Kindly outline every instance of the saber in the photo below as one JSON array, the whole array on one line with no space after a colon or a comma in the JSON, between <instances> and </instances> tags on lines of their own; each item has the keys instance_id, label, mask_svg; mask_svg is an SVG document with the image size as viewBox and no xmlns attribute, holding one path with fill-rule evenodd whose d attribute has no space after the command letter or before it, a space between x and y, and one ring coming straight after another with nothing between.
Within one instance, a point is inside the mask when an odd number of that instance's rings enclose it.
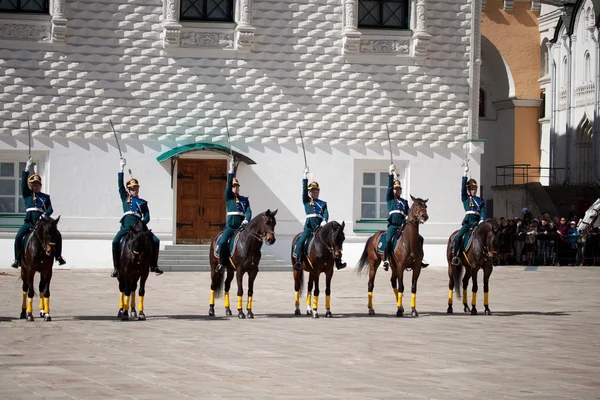
<instances>
[{"instance_id":1,"label":"saber","mask_svg":"<svg viewBox=\"0 0 600 400\"><path fill-rule=\"evenodd\" d=\"M230 152L230 156L233 160L232 147L231 149L230 137L230 133L228 127L227 119L225 118L224 117L227 132L227 136L228 142Z\"/></svg>"},{"instance_id":2,"label":"saber","mask_svg":"<svg viewBox=\"0 0 600 400\"><path fill-rule=\"evenodd\" d=\"M390 154L390 163L393 164L393 160L392 147L390 135L388 124L386 122L386 127L388 138Z\"/></svg>"},{"instance_id":3,"label":"saber","mask_svg":"<svg viewBox=\"0 0 600 400\"><path fill-rule=\"evenodd\" d=\"M29 153L29 158L31 158L32 139L31 131L30 129L30 125L29 116L27 116L28 133L28 137L29 143L28 141Z\"/></svg>"},{"instance_id":4,"label":"saber","mask_svg":"<svg viewBox=\"0 0 600 400\"><path fill-rule=\"evenodd\" d=\"M121 158L123 157L119 142L118 137L115 130L114 126L112 122L112 120L109 120L111 126L114 134L119 152Z\"/></svg>"},{"instance_id":5,"label":"saber","mask_svg":"<svg viewBox=\"0 0 600 400\"><path fill-rule=\"evenodd\" d=\"M468 142L466 142L465 147L465 160L464 158L463 166L469 169L469 155Z\"/></svg>"},{"instance_id":6,"label":"saber","mask_svg":"<svg viewBox=\"0 0 600 400\"><path fill-rule=\"evenodd\" d=\"M305 149L304 145L302 132L300 128L298 128L300 134L302 147L304 157L305 167L307 167L307 163Z\"/></svg>"}]
</instances>

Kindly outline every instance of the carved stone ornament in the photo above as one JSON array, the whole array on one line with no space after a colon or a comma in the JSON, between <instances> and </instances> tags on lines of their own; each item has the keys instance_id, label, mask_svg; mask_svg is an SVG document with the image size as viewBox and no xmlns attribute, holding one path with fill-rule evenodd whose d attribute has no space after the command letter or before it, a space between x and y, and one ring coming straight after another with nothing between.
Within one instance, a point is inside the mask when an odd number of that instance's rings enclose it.
<instances>
[{"instance_id":1,"label":"carved stone ornament","mask_svg":"<svg viewBox=\"0 0 600 400\"><path fill-rule=\"evenodd\" d=\"M235 31L234 35L235 39L235 49L241 52L248 52L251 50L254 34L255 29L251 27L238 26Z\"/></svg>"},{"instance_id":2,"label":"carved stone ornament","mask_svg":"<svg viewBox=\"0 0 600 400\"><path fill-rule=\"evenodd\" d=\"M389 53L403 53L408 54L410 49L410 44L408 40L404 41L384 39L379 40L365 40L360 42L360 53L382 53L384 54Z\"/></svg>"},{"instance_id":3,"label":"carved stone ornament","mask_svg":"<svg viewBox=\"0 0 600 400\"><path fill-rule=\"evenodd\" d=\"M213 32L183 32L181 35L181 47L211 48L223 49L233 47L233 39L231 35L215 33Z\"/></svg>"},{"instance_id":4,"label":"carved stone ornament","mask_svg":"<svg viewBox=\"0 0 600 400\"><path fill-rule=\"evenodd\" d=\"M50 38L50 31L48 27L43 25L10 24L2 24L0 27L0 38L36 41L48 41Z\"/></svg>"}]
</instances>

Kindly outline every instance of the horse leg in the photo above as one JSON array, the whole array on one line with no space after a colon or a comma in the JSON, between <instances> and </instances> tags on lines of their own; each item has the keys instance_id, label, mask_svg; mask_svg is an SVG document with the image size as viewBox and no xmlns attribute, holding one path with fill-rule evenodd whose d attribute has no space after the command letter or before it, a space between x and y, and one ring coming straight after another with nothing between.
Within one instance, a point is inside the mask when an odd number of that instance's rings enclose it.
<instances>
[{"instance_id":1,"label":"horse leg","mask_svg":"<svg viewBox=\"0 0 600 400\"><path fill-rule=\"evenodd\" d=\"M302 314L301 313L299 306L300 302L300 292L302 285L303 275L303 271L299 271L295 270L293 272L294 281L295 301L295 310L294 315L298 316Z\"/></svg>"},{"instance_id":2,"label":"horse leg","mask_svg":"<svg viewBox=\"0 0 600 400\"><path fill-rule=\"evenodd\" d=\"M449 261L448 266L448 273L449 281L448 286L449 290L448 297L448 302L447 313L452 315L453 311L453 295L455 283L454 278L454 273L452 264Z\"/></svg>"},{"instance_id":3,"label":"horse leg","mask_svg":"<svg viewBox=\"0 0 600 400\"><path fill-rule=\"evenodd\" d=\"M50 284L52 276L52 268L50 267L45 273L41 273L40 286L39 292L40 298L40 304L42 304L40 312L40 317L44 317L44 321L49 322L51 321L50 308ZM41 282L45 283L42 287Z\"/></svg>"},{"instance_id":4,"label":"horse leg","mask_svg":"<svg viewBox=\"0 0 600 400\"><path fill-rule=\"evenodd\" d=\"M138 317L138 315L136 311L136 297L137 281L134 281L131 289L130 302L130 317L134 319Z\"/></svg>"},{"instance_id":5,"label":"horse leg","mask_svg":"<svg viewBox=\"0 0 600 400\"><path fill-rule=\"evenodd\" d=\"M33 298L35 294L34 289L34 280L35 272L31 266L26 273L27 279L27 307L26 311L27 311L26 319L29 323L34 321L33 312Z\"/></svg>"},{"instance_id":6,"label":"horse leg","mask_svg":"<svg viewBox=\"0 0 600 400\"><path fill-rule=\"evenodd\" d=\"M373 298L374 282L377 270L377 267L370 263L369 275L368 286L368 311L369 315L375 315L375 312L373 308Z\"/></svg>"},{"instance_id":7,"label":"horse leg","mask_svg":"<svg viewBox=\"0 0 600 400\"><path fill-rule=\"evenodd\" d=\"M313 289L314 279L314 271L311 271L309 274L307 289L306 310L306 314L308 315L312 315L311 300L311 294Z\"/></svg>"},{"instance_id":8,"label":"horse leg","mask_svg":"<svg viewBox=\"0 0 600 400\"><path fill-rule=\"evenodd\" d=\"M237 304L238 318L240 319L244 319L247 317L246 316L243 311L243 293L244 295L243 286L243 277L244 273L239 268L236 272L236 278L238 290L237 291Z\"/></svg>"},{"instance_id":9,"label":"horse leg","mask_svg":"<svg viewBox=\"0 0 600 400\"><path fill-rule=\"evenodd\" d=\"M144 272L140 278L140 285L138 294L139 294L138 314L137 316L138 320L142 321L146 320L146 317L144 311L144 305L145 287L146 281L148 277L149 272Z\"/></svg>"},{"instance_id":10,"label":"horse leg","mask_svg":"<svg viewBox=\"0 0 600 400\"><path fill-rule=\"evenodd\" d=\"M398 281L397 300L397 312L396 316L399 317L403 317L404 315L403 298L404 287L403 280L404 269L403 268L399 268L400 270L398 274L397 283Z\"/></svg>"},{"instance_id":11,"label":"horse leg","mask_svg":"<svg viewBox=\"0 0 600 400\"><path fill-rule=\"evenodd\" d=\"M23 268L22 271L21 275L22 281L22 306L20 315L20 319L26 319L27 295L28 290L27 281L24 276L25 274Z\"/></svg>"},{"instance_id":12,"label":"horse leg","mask_svg":"<svg viewBox=\"0 0 600 400\"><path fill-rule=\"evenodd\" d=\"M483 279L484 289L484 314L487 315L492 315L492 314L489 308L488 296L489 292L489 279L493 270L493 266L491 264L488 266L484 267L484 275Z\"/></svg>"},{"instance_id":13,"label":"horse leg","mask_svg":"<svg viewBox=\"0 0 600 400\"><path fill-rule=\"evenodd\" d=\"M313 306L313 318L319 318L318 309L318 300L320 292L319 285L319 281L320 273L315 271L314 276L314 285Z\"/></svg>"},{"instance_id":14,"label":"horse leg","mask_svg":"<svg viewBox=\"0 0 600 400\"><path fill-rule=\"evenodd\" d=\"M477 315L476 302L478 287L477 279L478 269L475 269L472 273L472 292L471 311L471 315Z\"/></svg>"},{"instance_id":15,"label":"horse leg","mask_svg":"<svg viewBox=\"0 0 600 400\"><path fill-rule=\"evenodd\" d=\"M464 275L462 279L462 295L463 311L466 313L471 311L468 305L467 296L467 291L469 280L471 277L472 271L472 267L468 266L466 267L465 268Z\"/></svg>"},{"instance_id":16,"label":"horse leg","mask_svg":"<svg viewBox=\"0 0 600 400\"><path fill-rule=\"evenodd\" d=\"M257 276L258 272L258 268L257 268L248 274L248 289L247 310L247 314L248 318L254 318L254 315L252 311L252 304L253 290L254 282Z\"/></svg>"},{"instance_id":17,"label":"horse leg","mask_svg":"<svg viewBox=\"0 0 600 400\"><path fill-rule=\"evenodd\" d=\"M332 318L332 314L330 310L331 285L331 282L333 274L333 267L327 269L325 273L326 277L326 312L325 317L328 318Z\"/></svg>"},{"instance_id":18,"label":"horse leg","mask_svg":"<svg viewBox=\"0 0 600 400\"><path fill-rule=\"evenodd\" d=\"M131 296L131 283L124 276L123 280L124 284L123 285L123 310L121 316L121 321L125 321L129 320L130 294Z\"/></svg>"},{"instance_id":19,"label":"horse leg","mask_svg":"<svg viewBox=\"0 0 600 400\"><path fill-rule=\"evenodd\" d=\"M229 268L227 268L227 274L226 279L224 285L224 301L225 315L228 316L232 316L232 312L230 308L230 299L229 292L233 278L233 274L234 274L233 270Z\"/></svg>"},{"instance_id":20,"label":"horse leg","mask_svg":"<svg viewBox=\"0 0 600 400\"><path fill-rule=\"evenodd\" d=\"M420 275L421 269L422 268L418 267L413 269L411 287L411 313L412 317L419 317L418 313L416 309L416 301L417 285L418 279Z\"/></svg>"}]
</instances>

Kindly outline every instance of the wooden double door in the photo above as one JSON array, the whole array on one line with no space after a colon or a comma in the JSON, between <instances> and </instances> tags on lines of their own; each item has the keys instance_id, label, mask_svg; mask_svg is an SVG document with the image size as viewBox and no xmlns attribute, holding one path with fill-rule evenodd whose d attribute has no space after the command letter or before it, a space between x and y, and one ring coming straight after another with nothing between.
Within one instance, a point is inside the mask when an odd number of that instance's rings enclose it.
<instances>
[{"instance_id":1,"label":"wooden double door","mask_svg":"<svg viewBox=\"0 0 600 400\"><path fill-rule=\"evenodd\" d=\"M224 229L226 217L224 194L227 176L227 160L206 160L178 159L177 190L176 244L196 244L209 243L213 236Z\"/></svg>"}]
</instances>

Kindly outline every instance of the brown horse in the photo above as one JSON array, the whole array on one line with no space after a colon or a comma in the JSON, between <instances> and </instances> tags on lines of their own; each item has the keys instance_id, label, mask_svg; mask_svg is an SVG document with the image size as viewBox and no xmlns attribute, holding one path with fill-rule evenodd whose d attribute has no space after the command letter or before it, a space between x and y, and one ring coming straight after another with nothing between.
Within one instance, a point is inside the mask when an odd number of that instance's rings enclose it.
<instances>
[{"instance_id":1,"label":"brown horse","mask_svg":"<svg viewBox=\"0 0 600 400\"><path fill-rule=\"evenodd\" d=\"M339 223L335 221L331 221L322 227L318 228L313 236L311 244L308 239L305 245L307 254L302 260L302 266L303 270L309 272L309 276L306 305L307 309L306 313L314 318L319 318L318 309L318 298L320 293L319 284L319 277L321 273L325 273L326 279L326 318L331 318L332 314L330 310L331 281L334 269L334 265L341 262L343 243L345 239L344 230L345 222ZM299 307L299 298L303 288L304 282L303 271L293 271L295 286L295 315L301 315ZM296 242L302 233L298 233L292 241L291 254L292 266L297 261L294 252ZM313 289L314 284L314 296L311 310L311 293Z\"/></svg>"},{"instance_id":2,"label":"brown horse","mask_svg":"<svg viewBox=\"0 0 600 400\"><path fill-rule=\"evenodd\" d=\"M26 244L21 260L21 273L23 296L22 307L20 318L29 321L34 321L33 313L34 281L34 276L37 271L40 275L39 291L40 301L40 317L43 317L45 321L51 321L50 310L50 284L53 270L52 268L55 257L54 255L56 244L61 238L57 226L60 216L55 220L50 217L43 218L38 221L34 227Z\"/></svg>"},{"instance_id":3,"label":"brown horse","mask_svg":"<svg viewBox=\"0 0 600 400\"><path fill-rule=\"evenodd\" d=\"M418 317L416 303L417 283L421 270L421 263L423 259L423 247L419 233L419 225L426 222L429 217L427 213L427 200L411 197L412 203L406 223L390 260L392 275L390 280L397 304L397 317L404 317L403 296L404 289L403 278L404 271L412 269L411 300L411 316ZM386 231L379 231L368 239L361 257L357 265L359 275L364 272L367 265L369 266L368 297L368 305L369 315L375 315L372 302L373 297L374 281L378 268L384 256L377 251L377 246L381 236Z\"/></svg>"},{"instance_id":4,"label":"brown horse","mask_svg":"<svg viewBox=\"0 0 600 400\"><path fill-rule=\"evenodd\" d=\"M154 248L151 229L150 231L144 222L140 220L132 227L130 231L124 239L120 262L118 278L120 295L119 309L117 317L124 321L130 318L136 318L139 320L146 320L144 308L145 284L149 274L150 266L154 256L154 252L159 250ZM138 279L139 281L139 307L136 312L135 292L137 288Z\"/></svg>"},{"instance_id":5,"label":"brown horse","mask_svg":"<svg viewBox=\"0 0 600 400\"><path fill-rule=\"evenodd\" d=\"M449 284L449 292L447 313L453 313L453 290L459 299L463 266L465 266L465 271L462 277L462 300L465 313L470 311L472 315L477 315L476 302L476 294L478 290L477 275L479 270L483 268L484 274L483 280L484 286L484 306L486 315L491 315L488 302L489 284L489 279L493 269L493 261L499 249L499 238L501 230L497 222L492 218L488 218L477 226L472 232L472 237L466 251L461 250L459 256L460 264L455 267L451 264L452 256L451 246L454 236L458 233L455 231L450 237L447 246L447 253ZM472 298L471 309L469 309L467 302L467 291L468 283L470 278L472 278Z\"/></svg>"},{"instance_id":6,"label":"brown horse","mask_svg":"<svg viewBox=\"0 0 600 400\"><path fill-rule=\"evenodd\" d=\"M243 287L243 275L248 272L248 287L247 310L248 318L255 318L252 309L252 301L254 282L259 271L258 267L261 257L261 250L262 244L272 245L276 240L274 231L276 223L275 216L278 210L271 212L268 208L266 212L259 214L250 221L246 227L238 230L237 236L233 236L231 240L236 240L232 255L228 256L224 266L227 272L227 276L224 283L224 271L220 273L215 272L216 268L219 263L219 258L215 253L216 245L221 233L215 236L211 242L209 257L211 268L211 286L209 316L215 316L214 306L215 297L219 298L224 285L225 292L224 303L226 315L232 315L230 307L229 292L235 270L237 282L237 302L238 318L242 319L247 318L242 309ZM222 251L229 251L228 247Z\"/></svg>"}]
</instances>

